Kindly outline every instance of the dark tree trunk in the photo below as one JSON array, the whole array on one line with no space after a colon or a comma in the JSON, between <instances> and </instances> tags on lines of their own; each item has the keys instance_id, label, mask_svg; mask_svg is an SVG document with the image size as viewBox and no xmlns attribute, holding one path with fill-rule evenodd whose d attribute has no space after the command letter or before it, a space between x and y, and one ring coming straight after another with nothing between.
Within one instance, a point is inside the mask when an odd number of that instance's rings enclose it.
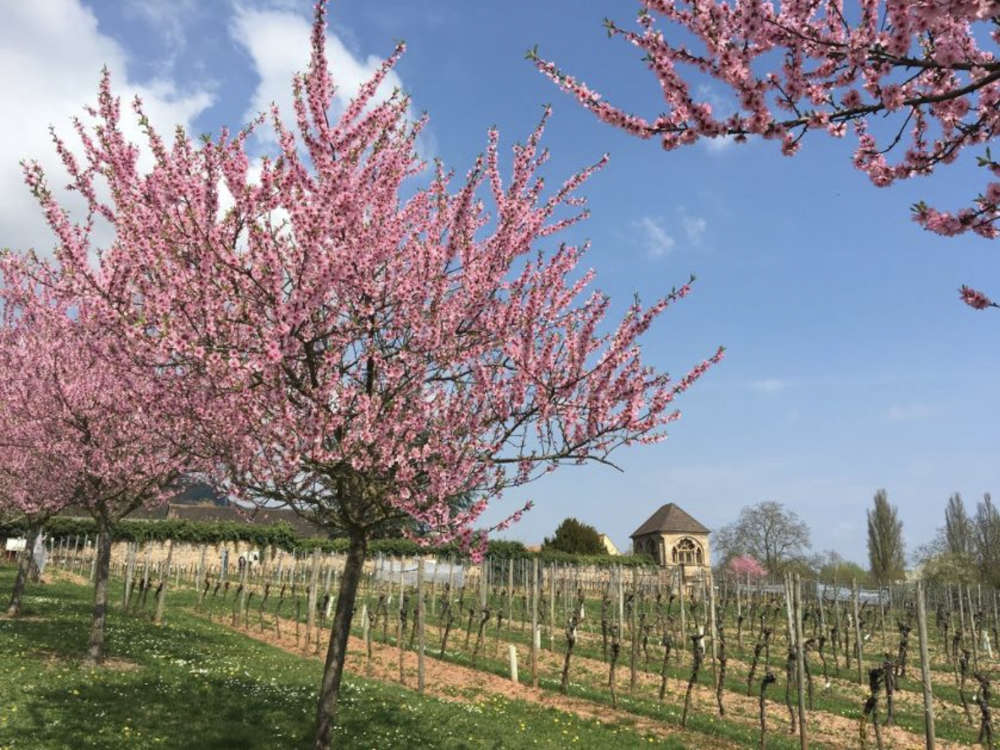
<instances>
[{"instance_id":1,"label":"dark tree trunk","mask_svg":"<svg viewBox=\"0 0 1000 750\"><path fill-rule=\"evenodd\" d=\"M335 719L346 654L352 615L363 567L367 539L362 532L352 532L344 570L341 578L317 710L317 727L314 747L318 750L329 750L332 745L332 730Z\"/></svg>"},{"instance_id":2,"label":"dark tree trunk","mask_svg":"<svg viewBox=\"0 0 1000 750\"><path fill-rule=\"evenodd\" d=\"M111 530L109 520L101 518L98 522L98 537L96 555L94 606L91 631L88 649L87 661L93 665L100 665L104 659L105 628L108 605L108 589L111 547Z\"/></svg>"},{"instance_id":3,"label":"dark tree trunk","mask_svg":"<svg viewBox=\"0 0 1000 750\"><path fill-rule=\"evenodd\" d=\"M6 616L15 617L21 615L23 594L33 561L32 556L34 546L41 526L33 525L28 528L25 548L18 557L18 569Z\"/></svg>"}]
</instances>

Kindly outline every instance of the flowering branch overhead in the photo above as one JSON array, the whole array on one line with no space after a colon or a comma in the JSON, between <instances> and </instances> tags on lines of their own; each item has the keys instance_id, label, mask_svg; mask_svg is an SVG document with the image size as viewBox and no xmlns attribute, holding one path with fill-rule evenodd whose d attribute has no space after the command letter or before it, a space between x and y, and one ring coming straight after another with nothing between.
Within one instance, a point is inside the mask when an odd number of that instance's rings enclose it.
<instances>
[{"instance_id":1,"label":"flowering branch overhead","mask_svg":"<svg viewBox=\"0 0 1000 750\"><path fill-rule=\"evenodd\" d=\"M528 54L538 68L602 120L643 138L657 137L665 150L706 138L729 137L740 143L753 136L780 141L783 154L796 154L806 133L819 130L842 138L850 125L858 142L853 161L878 187L930 172L955 160L963 148L991 142L1000 128L1000 61L984 43L1000 41L1000 3L983 0L861 0L848 6L841 0L794 0L778 4L756 0L750 2L641 0L637 29L626 29L606 20L609 35L622 38L643 52L645 63L658 80L665 104L665 112L651 119L630 114L604 101L599 94L532 51ZM948 236L969 231L991 238L997 237L1000 214L1000 182L991 182L969 207L952 214L917 203L912 217L926 229ZM708 101L697 101L692 94L692 82L700 75L724 85L735 103L731 112L717 114ZM1000 166L987 151L979 165L1000 177ZM677 41L675 30L698 41L697 50ZM669 32L659 27L660 20L668 22ZM685 65L692 75L681 75ZM890 162L890 152L900 153Z\"/></svg>"}]
</instances>

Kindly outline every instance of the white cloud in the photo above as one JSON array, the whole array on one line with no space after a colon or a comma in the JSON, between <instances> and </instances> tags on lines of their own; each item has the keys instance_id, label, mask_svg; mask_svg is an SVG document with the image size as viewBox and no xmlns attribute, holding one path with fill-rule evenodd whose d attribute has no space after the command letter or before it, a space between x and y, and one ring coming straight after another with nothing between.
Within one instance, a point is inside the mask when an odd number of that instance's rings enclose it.
<instances>
[{"instance_id":1,"label":"white cloud","mask_svg":"<svg viewBox=\"0 0 1000 750\"><path fill-rule=\"evenodd\" d=\"M706 84L700 84L697 88L697 94L700 99L709 103L712 109L712 113L715 118L724 118L736 110L732 97L725 98L719 94L715 88ZM733 136L725 135L712 138L703 137L699 141L709 153L718 154L726 150L736 142Z\"/></svg>"},{"instance_id":2,"label":"white cloud","mask_svg":"<svg viewBox=\"0 0 1000 750\"><path fill-rule=\"evenodd\" d=\"M46 254L54 244L54 237L45 224L39 207L24 185L19 160L36 160L45 168L50 186L75 218L80 218L83 204L79 197L59 190L68 180L48 134L51 124L75 151L78 143L69 118L83 114L83 105L95 103L101 67L105 65L111 70L113 90L122 97L122 128L132 142L144 142L129 104L135 92L142 97L151 122L169 140L177 123L189 129L194 118L211 104L212 96L201 90L181 91L173 81L162 79L140 85L129 78L129 55L115 40L99 32L96 16L77 0L48 0L44 2L7 4L0 34L0 68L10 72L0 79L0 96L10 104L0 122L0 224L3 228L0 246L21 249L33 247ZM140 158L140 166L147 169L153 161L147 152ZM106 243L112 235L107 228L97 236Z\"/></svg>"},{"instance_id":3,"label":"white cloud","mask_svg":"<svg viewBox=\"0 0 1000 750\"><path fill-rule=\"evenodd\" d=\"M727 150L736 142L734 136L726 135L712 137L704 137L699 141L709 153L718 154Z\"/></svg>"},{"instance_id":4,"label":"white cloud","mask_svg":"<svg viewBox=\"0 0 1000 750\"><path fill-rule=\"evenodd\" d=\"M775 393L783 390L788 386L788 382L784 380L776 378L766 378L750 382L750 386L753 390L765 393Z\"/></svg>"},{"instance_id":5,"label":"white cloud","mask_svg":"<svg viewBox=\"0 0 1000 750\"><path fill-rule=\"evenodd\" d=\"M890 421L909 421L929 418L934 414L934 410L926 404L920 403L905 405L892 405L886 412L886 418Z\"/></svg>"},{"instance_id":6,"label":"white cloud","mask_svg":"<svg viewBox=\"0 0 1000 750\"><path fill-rule=\"evenodd\" d=\"M703 218L682 213L681 222L685 233L690 243L696 246L700 244L707 229L707 221Z\"/></svg>"},{"instance_id":7,"label":"white cloud","mask_svg":"<svg viewBox=\"0 0 1000 750\"><path fill-rule=\"evenodd\" d=\"M306 71L309 63L311 20L297 13L278 10L258 10L239 7L230 30L233 38L244 47L252 59L260 80L244 117L247 122L262 112L269 112L272 102L276 102L286 126L294 127L292 81L294 74ZM340 38L327 31L326 50L330 72L337 89L335 97L335 114L342 112L363 83L367 82L381 65L384 58L370 55L363 59L355 57ZM396 88L404 88L399 76L393 69L386 76L376 91L375 101L387 99ZM257 129L258 138L273 142L274 134L269 127Z\"/></svg>"},{"instance_id":8,"label":"white cloud","mask_svg":"<svg viewBox=\"0 0 1000 750\"><path fill-rule=\"evenodd\" d=\"M123 0L122 9L125 15L138 18L154 29L158 37L166 42L169 52L167 58L160 63L163 70L170 70L187 46L188 33L187 26L204 6L197 0Z\"/></svg>"},{"instance_id":9,"label":"white cloud","mask_svg":"<svg viewBox=\"0 0 1000 750\"><path fill-rule=\"evenodd\" d=\"M676 243L673 237L667 233L658 219L646 216L635 223L641 232L644 246L650 258L662 257L670 252Z\"/></svg>"}]
</instances>

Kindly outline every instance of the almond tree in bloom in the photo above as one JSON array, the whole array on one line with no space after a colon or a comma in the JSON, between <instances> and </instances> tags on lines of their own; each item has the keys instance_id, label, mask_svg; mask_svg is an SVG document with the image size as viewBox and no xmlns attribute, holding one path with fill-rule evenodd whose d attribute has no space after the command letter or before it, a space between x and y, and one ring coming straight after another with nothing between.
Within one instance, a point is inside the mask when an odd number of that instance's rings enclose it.
<instances>
[{"instance_id":1,"label":"almond tree in bloom","mask_svg":"<svg viewBox=\"0 0 1000 750\"><path fill-rule=\"evenodd\" d=\"M955 160L963 149L991 143L1000 129L1000 62L993 47L1000 39L1000 3L982 0L789 0L779 3L750 0L731 3L720 0L641 0L637 28L626 29L606 19L609 36L619 36L644 52L643 59L658 81L665 105L662 113L651 119L625 112L532 51L528 53L540 70L604 121L642 138L655 138L668 150L706 138L730 137L741 143L755 136L780 142L782 154L794 155L810 130L844 138L850 128L858 143L853 162L878 187L923 174ZM913 206L913 218L926 229L947 236L971 231L988 238L997 238L1000 213L1000 182L988 182L983 191L958 212L942 211L920 203ZM722 113L696 96L699 82L714 81L731 93L733 109ZM1000 166L987 147L978 163L999 178Z\"/></svg>"},{"instance_id":2,"label":"almond tree in bloom","mask_svg":"<svg viewBox=\"0 0 1000 750\"><path fill-rule=\"evenodd\" d=\"M37 525L71 502L94 516L98 531L94 607L87 659L96 665L103 661L112 531L119 521L137 508L166 501L187 454L163 427L180 424L165 418L167 405L174 404L179 396L171 373L129 369L116 344L112 329L91 316L86 304L67 305L52 293L61 286L59 278L42 263L8 256L3 265L3 287L0 294L3 310L0 398L3 408L4 453L17 451L22 464L9 473L7 460L0 469L0 481L9 487L11 504L27 516L30 525Z\"/></svg>"},{"instance_id":3,"label":"almond tree in bloom","mask_svg":"<svg viewBox=\"0 0 1000 750\"><path fill-rule=\"evenodd\" d=\"M498 135L489 131L486 151L460 181L438 164L426 174L414 145L425 120L407 120L408 99L399 92L379 102L374 92L404 50L400 45L334 123L328 115L334 92L325 54L325 6L317 5L309 72L294 79L296 134L272 111L279 152L252 172L246 141L264 117L237 134L195 144L181 131L168 146L134 103L157 163L148 175L137 169L137 150L121 134L119 106L104 75L92 130L78 123L87 158L81 164L56 140L75 187L116 230L116 240L92 263L88 220L74 226L49 193L39 167L27 164L26 175L60 241L57 251L68 292L101 308L133 361L185 374L185 388L202 394L194 408L203 453L218 456L217 472L236 497L258 504L283 504L350 541L338 595L317 714L317 747L329 747L354 602L368 540L382 528L406 518L424 545L457 540L475 557L481 555L486 533L472 530L482 512L508 488L523 484L564 463L605 462L618 446L662 440L665 427L679 416L672 402L722 356L721 348L678 380L643 364L638 339L668 305L690 293L687 283L646 308L635 302L616 325L605 320L610 299L591 288L593 272L576 273L584 248L565 245L546 253L537 244L584 217L576 190L606 159L578 173L550 193L536 173L548 155L538 147L545 120L514 150L510 178L501 178ZM518 520L522 507L495 528ZM102 177L111 201L100 199Z\"/></svg>"},{"instance_id":4,"label":"almond tree in bloom","mask_svg":"<svg viewBox=\"0 0 1000 750\"><path fill-rule=\"evenodd\" d=\"M736 576L740 580L751 578L758 579L765 577L767 572L763 565L755 558L750 555L740 555L731 559L727 566L727 570Z\"/></svg>"},{"instance_id":5,"label":"almond tree in bloom","mask_svg":"<svg viewBox=\"0 0 1000 750\"><path fill-rule=\"evenodd\" d=\"M63 482L66 476L58 456L48 449L38 450L39 446L48 445L54 436L46 429L51 426L51 420L37 417L46 407L38 401L40 393L37 389L37 362L30 351L25 349L17 334L19 326L11 320L11 307L5 307L0 335L0 465L0 508L26 520L26 547L18 556L18 568L7 611L9 618L21 615L23 593L28 580L38 570L33 566L32 552L41 529L47 520L72 500L72 490Z\"/></svg>"}]
</instances>

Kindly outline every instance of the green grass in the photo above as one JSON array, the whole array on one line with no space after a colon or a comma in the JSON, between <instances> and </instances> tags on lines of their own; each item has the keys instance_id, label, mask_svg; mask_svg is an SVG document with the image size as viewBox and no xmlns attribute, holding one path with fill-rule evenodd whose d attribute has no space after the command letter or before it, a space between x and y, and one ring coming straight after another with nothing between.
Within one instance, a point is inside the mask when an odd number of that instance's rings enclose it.
<instances>
[{"instance_id":1,"label":"green grass","mask_svg":"<svg viewBox=\"0 0 1000 750\"><path fill-rule=\"evenodd\" d=\"M0 748L293 748L310 746L321 663L289 654L170 606L166 625L156 628L143 618L122 615L113 608L108 623L108 652L119 665L94 671L81 665L89 627L90 589L66 582L29 587L21 620L0 620ZM592 721L532 704L491 696L460 703L424 698L405 688L351 677L345 683L335 745L339 748L580 748L683 747L681 741L655 741L626 727ZM12 583L14 571L5 565L0 568L0 592L5 596ZM175 591L173 604L182 604L186 596Z\"/></svg>"}]
</instances>

